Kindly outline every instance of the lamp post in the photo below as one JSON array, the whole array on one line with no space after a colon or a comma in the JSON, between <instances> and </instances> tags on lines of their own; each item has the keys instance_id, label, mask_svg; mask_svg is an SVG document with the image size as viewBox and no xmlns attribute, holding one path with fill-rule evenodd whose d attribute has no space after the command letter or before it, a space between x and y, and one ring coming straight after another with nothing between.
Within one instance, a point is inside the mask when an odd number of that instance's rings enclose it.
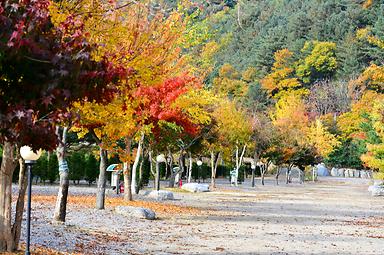
<instances>
[{"instance_id":1,"label":"lamp post","mask_svg":"<svg viewBox=\"0 0 384 255\"><path fill-rule=\"evenodd\" d=\"M158 191L160 190L160 174L159 163L164 162L166 162L166 158L165 158L164 154L161 154L156 157L156 168L155 185L155 190Z\"/></svg>"},{"instance_id":2,"label":"lamp post","mask_svg":"<svg viewBox=\"0 0 384 255\"><path fill-rule=\"evenodd\" d=\"M255 173L256 165L252 163L251 165L252 173L252 187L255 187Z\"/></svg>"},{"instance_id":3,"label":"lamp post","mask_svg":"<svg viewBox=\"0 0 384 255\"><path fill-rule=\"evenodd\" d=\"M199 172L201 171L199 171L201 168L201 166L203 162L201 160L197 160L197 162L196 162L198 166L198 172L197 170L198 179L198 183L200 183L200 179Z\"/></svg>"},{"instance_id":4,"label":"lamp post","mask_svg":"<svg viewBox=\"0 0 384 255\"><path fill-rule=\"evenodd\" d=\"M31 207L31 196L32 174L32 167L36 162L41 155L42 151L40 150L35 153L29 146L24 146L20 148L20 152L21 156L25 161L25 164L27 168L28 173L28 177L27 200L27 229L26 246L25 255L29 255L30 253L30 229Z\"/></svg>"}]
</instances>

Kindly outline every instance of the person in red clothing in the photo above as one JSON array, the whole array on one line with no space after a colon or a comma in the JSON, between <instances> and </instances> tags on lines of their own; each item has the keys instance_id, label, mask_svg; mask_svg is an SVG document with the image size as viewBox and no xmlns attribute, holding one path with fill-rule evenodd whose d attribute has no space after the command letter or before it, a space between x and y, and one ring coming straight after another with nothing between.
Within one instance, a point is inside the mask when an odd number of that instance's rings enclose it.
<instances>
[{"instance_id":1,"label":"person in red clothing","mask_svg":"<svg viewBox=\"0 0 384 255\"><path fill-rule=\"evenodd\" d=\"M182 179L180 177L179 182L179 188L183 187L182 186Z\"/></svg>"}]
</instances>

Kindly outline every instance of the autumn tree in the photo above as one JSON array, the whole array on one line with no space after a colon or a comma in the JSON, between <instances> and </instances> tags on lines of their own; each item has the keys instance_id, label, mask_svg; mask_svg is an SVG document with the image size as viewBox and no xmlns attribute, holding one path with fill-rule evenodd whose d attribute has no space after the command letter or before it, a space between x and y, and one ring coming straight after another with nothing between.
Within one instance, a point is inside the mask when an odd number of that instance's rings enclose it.
<instances>
[{"instance_id":1,"label":"autumn tree","mask_svg":"<svg viewBox=\"0 0 384 255\"><path fill-rule=\"evenodd\" d=\"M65 19L56 27L52 22L49 10L50 1L19 1L15 2L2 1L0 7L0 35L1 39L0 48L0 65L1 73L0 78L2 99L0 103L1 113L1 126L0 139L3 149L3 156L0 175L1 182L0 187L0 208L1 222L0 251L11 251L16 249L19 232L14 229L20 229L21 217L15 216L18 222L11 226L11 177L15 167L18 146L29 145L35 150L39 148L53 150L57 144L54 124L61 120L69 117L68 108L73 102L86 98L100 102L108 100L111 94L111 83L123 74L124 70L117 68L103 57L96 61L90 57L95 49L94 45L88 43L83 24L72 17ZM22 213L23 203L16 210L17 215Z\"/></svg>"},{"instance_id":2,"label":"autumn tree","mask_svg":"<svg viewBox=\"0 0 384 255\"><path fill-rule=\"evenodd\" d=\"M378 175L377 173L376 178L380 179L384 179L384 111L383 113L384 105L384 100L377 100L374 104L371 114L370 113L373 123L373 127L378 137L377 143L374 144L370 143L367 144L367 152L361 156L361 160L365 163L364 164L372 169L378 170Z\"/></svg>"}]
</instances>

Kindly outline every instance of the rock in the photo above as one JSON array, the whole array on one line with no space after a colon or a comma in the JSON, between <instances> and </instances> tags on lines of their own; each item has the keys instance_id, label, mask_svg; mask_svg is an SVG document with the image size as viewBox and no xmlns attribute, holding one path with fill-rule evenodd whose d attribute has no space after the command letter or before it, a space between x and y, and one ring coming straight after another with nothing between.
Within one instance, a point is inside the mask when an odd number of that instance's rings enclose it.
<instances>
[{"instance_id":1,"label":"rock","mask_svg":"<svg viewBox=\"0 0 384 255\"><path fill-rule=\"evenodd\" d=\"M368 171L362 170L360 172L360 178L367 179L369 178L369 176L367 172Z\"/></svg>"},{"instance_id":2,"label":"rock","mask_svg":"<svg viewBox=\"0 0 384 255\"><path fill-rule=\"evenodd\" d=\"M317 170L317 175L320 176L328 176L330 175L328 169L326 168L324 163L321 163L316 166Z\"/></svg>"},{"instance_id":3,"label":"rock","mask_svg":"<svg viewBox=\"0 0 384 255\"><path fill-rule=\"evenodd\" d=\"M354 169L345 169L344 174L344 175L346 178L350 178L354 177Z\"/></svg>"},{"instance_id":4,"label":"rock","mask_svg":"<svg viewBox=\"0 0 384 255\"><path fill-rule=\"evenodd\" d=\"M338 169L333 167L331 170L331 176L337 177L338 175Z\"/></svg>"},{"instance_id":5,"label":"rock","mask_svg":"<svg viewBox=\"0 0 384 255\"><path fill-rule=\"evenodd\" d=\"M371 192L372 196L384 196L384 185L372 185L374 186L370 186L370 188L369 188Z\"/></svg>"},{"instance_id":6,"label":"rock","mask_svg":"<svg viewBox=\"0 0 384 255\"><path fill-rule=\"evenodd\" d=\"M338 175L336 176L340 177L344 177L345 175L344 176L345 170L346 169L341 168L339 169L338 170Z\"/></svg>"},{"instance_id":7,"label":"rock","mask_svg":"<svg viewBox=\"0 0 384 255\"><path fill-rule=\"evenodd\" d=\"M150 190L139 190L139 194L145 196L146 196L152 191Z\"/></svg>"},{"instance_id":8,"label":"rock","mask_svg":"<svg viewBox=\"0 0 384 255\"><path fill-rule=\"evenodd\" d=\"M182 189L192 192L208 192L209 190L209 186L208 184L192 183L187 183L182 186Z\"/></svg>"},{"instance_id":9,"label":"rock","mask_svg":"<svg viewBox=\"0 0 384 255\"><path fill-rule=\"evenodd\" d=\"M115 209L116 213L120 214L124 216L137 218L144 219L153 220L157 217L156 216L155 212L149 209L145 208L129 206L117 206Z\"/></svg>"},{"instance_id":10,"label":"rock","mask_svg":"<svg viewBox=\"0 0 384 255\"><path fill-rule=\"evenodd\" d=\"M157 200L173 200L174 198L174 196L172 192L164 190L158 190L160 191L152 190L154 191L150 191L147 195L148 197L153 198Z\"/></svg>"}]
</instances>

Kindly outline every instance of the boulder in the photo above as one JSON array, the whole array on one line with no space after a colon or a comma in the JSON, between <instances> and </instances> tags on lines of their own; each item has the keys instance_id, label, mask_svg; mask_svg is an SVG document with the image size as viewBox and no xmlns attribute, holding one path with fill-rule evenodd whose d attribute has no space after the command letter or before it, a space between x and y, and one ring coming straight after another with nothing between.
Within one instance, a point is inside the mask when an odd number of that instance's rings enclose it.
<instances>
[{"instance_id":1,"label":"boulder","mask_svg":"<svg viewBox=\"0 0 384 255\"><path fill-rule=\"evenodd\" d=\"M174 198L174 196L172 192L164 190L158 190L160 191L152 190L154 191L150 191L147 195L148 197L153 198L160 201L165 200L173 200Z\"/></svg>"},{"instance_id":2,"label":"boulder","mask_svg":"<svg viewBox=\"0 0 384 255\"><path fill-rule=\"evenodd\" d=\"M333 167L331 170L331 176L337 177L338 175L338 169Z\"/></svg>"},{"instance_id":3,"label":"boulder","mask_svg":"<svg viewBox=\"0 0 384 255\"><path fill-rule=\"evenodd\" d=\"M209 190L209 186L208 184L192 183L187 183L183 185L182 184L182 189L186 190L190 192L208 192Z\"/></svg>"},{"instance_id":4,"label":"boulder","mask_svg":"<svg viewBox=\"0 0 384 255\"><path fill-rule=\"evenodd\" d=\"M338 175L336 176L340 177L344 177L345 175L344 176L345 170L346 169L341 168L339 169L338 170Z\"/></svg>"},{"instance_id":5,"label":"boulder","mask_svg":"<svg viewBox=\"0 0 384 255\"><path fill-rule=\"evenodd\" d=\"M369 178L369 176L367 172L368 171L362 170L360 172L360 178L367 179Z\"/></svg>"},{"instance_id":6,"label":"boulder","mask_svg":"<svg viewBox=\"0 0 384 255\"><path fill-rule=\"evenodd\" d=\"M328 176L330 175L328 170L325 166L324 163L320 163L322 164L319 164L316 166L317 170L317 175L320 176Z\"/></svg>"},{"instance_id":7,"label":"boulder","mask_svg":"<svg viewBox=\"0 0 384 255\"><path fill-rule=\"evenodd\" d=\"M374 186L370 186L370 189L372 196L384 196L384 185L372 185Z\"/></svg>"},{"instance_id":8,"label":"boulder","mask_svg":"<svg viewBox=\"0 0 384 255\"><path fill-rule=\"evenodd\" d=\"M115 209L116 213L120 214L124 216L135 218L144 219L153 220L157 217L156 216L155 212L149 209L145 208L129 206L117 206Z\"/></svg>"}]
</instances>

